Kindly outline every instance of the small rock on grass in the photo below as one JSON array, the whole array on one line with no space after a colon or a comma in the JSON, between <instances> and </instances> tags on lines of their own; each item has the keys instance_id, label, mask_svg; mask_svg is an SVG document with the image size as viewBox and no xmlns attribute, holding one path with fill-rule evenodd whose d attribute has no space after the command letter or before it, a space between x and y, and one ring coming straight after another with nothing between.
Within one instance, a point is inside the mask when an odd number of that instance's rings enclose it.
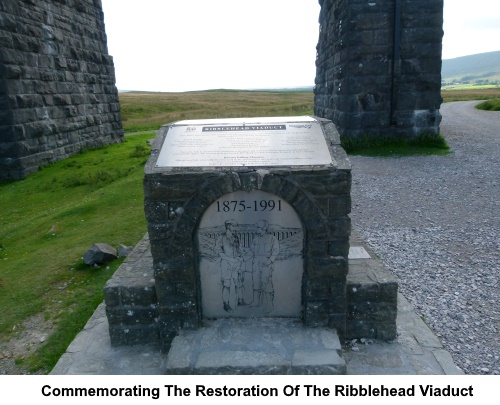
<instances>
[{"instance_id":1,"label":"small rock on grass","mask_svg":"<svg viewBox=\"0 0 500 405\"><path fill-rule=\"evenodd\" d=\"M83 259L85 263L90 266L97 265L109 262L114 260L118 257L117 252L115 248L107 244L103 243L96 243L84 254Z\"/></svg>"}]
</instances>

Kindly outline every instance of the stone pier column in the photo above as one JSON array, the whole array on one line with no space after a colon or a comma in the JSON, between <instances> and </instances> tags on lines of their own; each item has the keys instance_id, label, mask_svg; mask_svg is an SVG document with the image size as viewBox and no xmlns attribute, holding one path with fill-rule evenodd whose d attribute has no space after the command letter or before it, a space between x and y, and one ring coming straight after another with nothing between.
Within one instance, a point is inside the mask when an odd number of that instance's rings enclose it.
<instances>
[{"instance_id":1,"label":"stone pier column","mask_svg":"<svg viewBox=\"0 0 500 405\"><path fill-rule=\"evenodd\" d=\"M424 133L438 134L441 117L439 110L441 102L441 59L443 12L443 0L320 0L321 7L319 39L317 49L315 92L315 115L332 120L342 136L350 137L371 136L389 136L412 137Z\"/></svg>"},{"instance_id":2,"label":"stone pier column","mask_svg":"<svg viewBox=\"0 0 500 405\"><path fill-rule=\"evenodd\" d=\"M39 166L49 164L80 152L82 148L92 148L123 141L123 133L112 57L108 54L101 0L1 0L0 5L0 180L19 179L37 170Z\"/></svg>"}]
</instances>

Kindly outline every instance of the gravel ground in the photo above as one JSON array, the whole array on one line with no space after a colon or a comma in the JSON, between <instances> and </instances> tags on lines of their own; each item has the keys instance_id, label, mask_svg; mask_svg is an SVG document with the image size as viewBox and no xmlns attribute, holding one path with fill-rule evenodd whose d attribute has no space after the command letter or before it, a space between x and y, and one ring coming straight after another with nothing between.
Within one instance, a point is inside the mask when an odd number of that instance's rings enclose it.
<instances>
[{"instance_id":1,"label":"gravel ground","mask_svg":"<svg viewBox=\"0 0 500 405\"><path fill-rule=\"evenodd\" d=\"M467 374L500 374L500 313L499 290L500 260L500 112L487 112L474 109L475 101L443 104L441 111L443 118L441 129L454 154L446 156L395 158L351 157L353 172L352 200L352 227L359 232L399 279L400 291L413 305L418 313L434 331L459 367Z\"/></svg>"}]
</instances>

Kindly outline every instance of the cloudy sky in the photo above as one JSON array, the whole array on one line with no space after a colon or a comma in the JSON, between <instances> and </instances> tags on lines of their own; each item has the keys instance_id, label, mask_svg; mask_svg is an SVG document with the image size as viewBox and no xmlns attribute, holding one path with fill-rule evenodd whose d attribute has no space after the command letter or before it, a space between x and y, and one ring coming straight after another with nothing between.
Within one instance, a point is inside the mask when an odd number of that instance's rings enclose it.
<instances>
[{"instance_id":1,"label":"cloudy sky","mask_svg":"<svg viewBox=\"0 0 500 405\"><path fill-rule=\"evenodd\" d=\"M317 0L139 0L102 0L108 41L109 52L114 58L118 89L125 90L167 91L171 92L223 88L241 89L313 86L315 74L315 49L318 38L318 17L320 8ZM493 0L445 0L444 21L443 58L451 58L478 53L500 50L500 2Z\"/></svg>"}]
</instances>

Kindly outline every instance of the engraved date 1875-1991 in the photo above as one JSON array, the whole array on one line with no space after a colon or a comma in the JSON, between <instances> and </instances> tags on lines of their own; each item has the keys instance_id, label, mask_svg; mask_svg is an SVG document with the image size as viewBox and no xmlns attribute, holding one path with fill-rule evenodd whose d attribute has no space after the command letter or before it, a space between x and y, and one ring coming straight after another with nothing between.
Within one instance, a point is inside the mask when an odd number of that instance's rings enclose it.
<instances>
[{"instance_id":1,"label":"engraved date 1875-1991","mask_svg":"<svg viewBox=\"0 0 500 405\"><path fill-rule=\"evenodd\" d=\"M223 200L217 201L216 205L217 207L217 212L233 212L256 211L274 211L272 210L281 211L282 209L281 204L281 200L275 200L272 199L268 200L255 200L251 201L241 200L231 200L233 201Z\"/></svg>"}]
</instances>

